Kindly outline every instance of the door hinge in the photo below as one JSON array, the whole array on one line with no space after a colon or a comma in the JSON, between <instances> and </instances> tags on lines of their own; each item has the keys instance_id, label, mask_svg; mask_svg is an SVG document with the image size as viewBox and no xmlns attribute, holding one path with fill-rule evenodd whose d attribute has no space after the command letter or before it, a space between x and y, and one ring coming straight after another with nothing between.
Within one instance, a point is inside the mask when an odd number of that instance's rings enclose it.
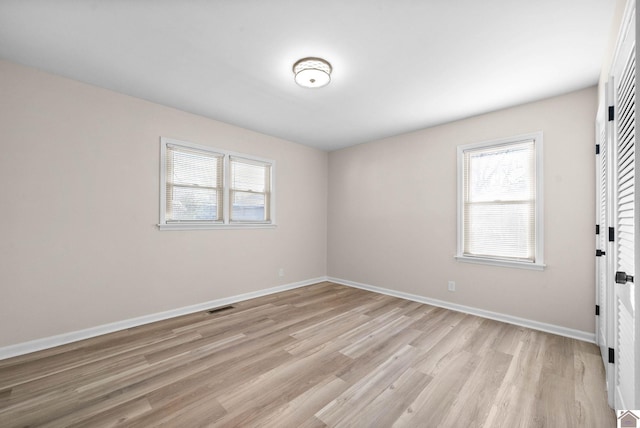
<instances>
[{"instance_id":1,"label":"door hinge","mask_svg":"<svg viewBox=\"0 0 640 428\"><path fill-rule=\"evenodd\" d=\"M614 106L609 106L608 109L608 121L613 121L614 119Z\"/></svg>"},{"instance_id":2,"label":"door hinge","mask_svg":"<svg viewBox=\"0 0 640 428\"><path fill-rule=\"evenodd\" d=\"M595 305L595 315L598 316L600 315L600 309L599 305Z\"/></svg>"},{"instance_id":3,"label":"door hinge","mask_svg":"<svg viewBox=\"0 0 640 428\"><path fill-rule=\"evenodd\" d=\"M599 235L600 233L600 225L596 225L596 235Z\"/></svg>"},{"instance_id":4,"label":"door hinge","mask_svg":"<svg viewBox=\"0 0 640 428\"><path fill-rule=\"evenodd\" d=\"M600 145L598 144L596 144L596 155L600 154Z\"/></svg>"},{"instance_id":5,"label":"door hinge","mask_svg":"<svg viewBox=\"0 0 640 428\"><path fill-rule=\"evenodd\" d=\"M610 242L614 242L615 238L615 231L613 227L609 227L608 230L608 241Z\"/></svg>"},{"instance_id":6,"label":"door hinge","mask_svg":"<svg viewBox=\"0 0 640 428\"><path fill-rule=\"evenodd\" d=\"M596 257L600 257L606 255L606 252L598 249L596 251Z\"/></svg>"},{"instance_id":7,"label":"door hinge","mask_svg":"<svg viewBox=\"0 0 640 428\"><path fill-rule=\"evenodd\" d=\"M609 352L608 358L608 362L614 364L615 364L615 360L614 355L615 353L613 348L608 348L608 354Z\"/></svg>"}]
</instances>

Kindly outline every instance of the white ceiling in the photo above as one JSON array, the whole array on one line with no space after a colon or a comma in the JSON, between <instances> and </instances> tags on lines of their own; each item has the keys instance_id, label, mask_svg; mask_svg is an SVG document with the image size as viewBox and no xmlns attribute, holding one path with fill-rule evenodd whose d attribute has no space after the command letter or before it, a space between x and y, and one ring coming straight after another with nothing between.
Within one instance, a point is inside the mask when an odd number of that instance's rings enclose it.
<instances>
[{"instance_id":1,"label":"white ceiling","mask_svg":"<svg viewBox=\"0 0 640 428\"><path fill-rule=\"evenodd\" d=\"M102 0L0 0L0 57L130 95L325 150L333 150L583 88L597 83L616 0L270 0ZM305 89L295 85L291 68L295 61L305 56L321 56L333 65L332 83L322 89Z\"/></svg>"}]
</instances>

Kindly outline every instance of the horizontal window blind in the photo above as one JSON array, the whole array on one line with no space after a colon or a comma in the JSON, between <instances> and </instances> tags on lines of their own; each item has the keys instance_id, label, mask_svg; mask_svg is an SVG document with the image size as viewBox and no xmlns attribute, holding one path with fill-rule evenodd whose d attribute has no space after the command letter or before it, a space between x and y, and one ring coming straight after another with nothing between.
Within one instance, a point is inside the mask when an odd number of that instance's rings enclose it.
<instances>
[{"instance_id":1,"label":"horizontal window blind","mask_svg":"<svg viewBox=\"0 0 640 428\"><path fill-rule=\"evenodd\" d=\"M464 244L463 255L468 256L483 257L530 262L535 262L536 246L536 157L534 140L464 150L464 178L463 212Z\"/></svg>"},{"instance_id":2,"label":"horizontal window blind","mask_svg":"<svg viewBox=\"0 0 640 428\"><path fill-rule=\"evenodd\" d=\"M173 145L167 145L166 152L166 222L176 222L221 221L222 217L223 179L223 158L222 154Z\"/></svg>"},{"instance_id":3,"label":"horizontal window blind","mask_svg":"<svg viewBox=\"0 0 640 428\"><path fill-rule=\"evenodd\" d=\"M244 221L257 222L266 222L270 221L269 215L270 211L269 207L271 194L271 165L268 163L232 156L230 158L230 173L231 177L230 194L230 220L240 222Z\"/></svg>"}]
</instances>

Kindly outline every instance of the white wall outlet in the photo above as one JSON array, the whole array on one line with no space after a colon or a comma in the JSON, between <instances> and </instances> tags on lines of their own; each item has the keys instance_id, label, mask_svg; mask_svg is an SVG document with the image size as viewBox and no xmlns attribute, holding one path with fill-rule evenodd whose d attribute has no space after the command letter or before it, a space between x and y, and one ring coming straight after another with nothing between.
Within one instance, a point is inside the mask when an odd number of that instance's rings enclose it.
<instances>
[{"instance_id":1,"label":"white wall outlet","mask_svg":"<svg viewBox=\"0 0 640 428\"><path fill-rule=\"evenodd\" d=\"M279 268L278 272L278 276L280 277L284 277L285 273L284 274L284 270L283 268Z\"/></svg>"},{"instance_id":2,"label":"white wall outlet","mask_svg":"<svg viewBox=\"0 0 640 428\"><path fill-rule=\"evenodd\" d=\"M448 281L448 291L453 292L455 291L455 287L456 287L455 281Z\"/></svg>"}]
</instances>

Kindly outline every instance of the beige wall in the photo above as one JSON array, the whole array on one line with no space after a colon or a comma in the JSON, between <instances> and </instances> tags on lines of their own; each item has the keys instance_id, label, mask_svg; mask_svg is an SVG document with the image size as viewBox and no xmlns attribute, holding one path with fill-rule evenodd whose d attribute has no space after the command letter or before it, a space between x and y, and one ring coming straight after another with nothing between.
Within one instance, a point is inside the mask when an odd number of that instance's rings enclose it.
<instances>
[{"instance_id":1,"label":"beige wall","mask_svg":"<svg viewBox=\"0 0 640 428\"><path fill-rule=\"evenodd\" d=\"M594 124L597 90L593 87L565 95L330 153L329 159L328 250L328 275L334 277L589 332L594 332ZM512 136L540 130L544 132L544 195L545 259L547 267L543 272L460 263L454 260L456 249L456 149L458 145ZM456 280L457 292L447 292L447 280Z\"/></svg>"},{"instance_id":2,"label":"beige wall","mask_svg":"<svg viewBox=\"0 0 640 428\"><path fill-rule=\"evenodd\" d=\"M0 183L1 218L0 227L0 347L276 286L326 276L326 237L327 153L123 95L6 62L0 61ZM272 159L277 161L277 229L255 230L159 231L159 139L161 135ZM285 278L277 277L278 268L285 268Z\"/></svg>"}]
</instances>

